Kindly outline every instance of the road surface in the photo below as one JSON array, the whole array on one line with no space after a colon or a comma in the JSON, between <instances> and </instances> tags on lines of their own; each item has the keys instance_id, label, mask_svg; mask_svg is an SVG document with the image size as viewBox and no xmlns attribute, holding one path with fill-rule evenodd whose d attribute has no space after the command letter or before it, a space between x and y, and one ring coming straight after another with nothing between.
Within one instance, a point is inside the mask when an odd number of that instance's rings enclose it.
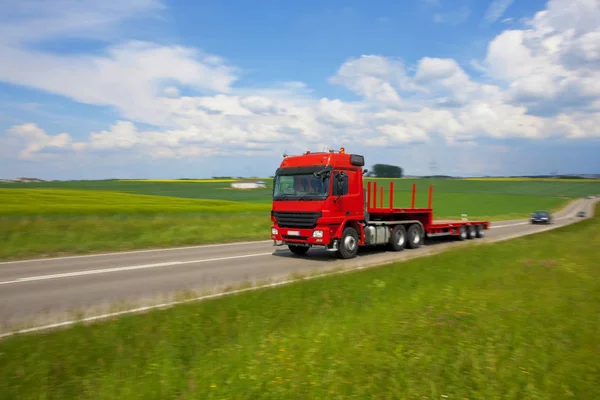
<instances>
[{"instance_id":1,"label":"road surface","mask_svg":"<svg viewBox=\"0 0 600 400\"><path fill-rule=\"evenodd\" d=\"M310 273L316 271L325 271L331 268L378 264L426 254L462 243L472 243L473 241L460 242L450 238L429 239L420 249L395 252L380 250L362 250L357 258L349 260L337 260L334 253L313 249L304 257L293 256L285 247L273 247L272 241L199 246L171 249L152 250L0 263L0 326L2 330L52 323L73 318L73 312L85 310L85 315L109 312L111 303L126 301L130 307L159 303L166 300L165 296L184 289L205 290L252 281L271 279L284 279L295 273ZM484 238L475 241L492 241L519 236L545 230L550 227L542 225L531 226L526 220L495 222ZM575 216L578 211L585 210L588 217L593 214L593 205L597 200L580 199L572 203L565 209L554 214L554 222L550 228L562 226L583 219Z\"/></svg>"}]
</instances>

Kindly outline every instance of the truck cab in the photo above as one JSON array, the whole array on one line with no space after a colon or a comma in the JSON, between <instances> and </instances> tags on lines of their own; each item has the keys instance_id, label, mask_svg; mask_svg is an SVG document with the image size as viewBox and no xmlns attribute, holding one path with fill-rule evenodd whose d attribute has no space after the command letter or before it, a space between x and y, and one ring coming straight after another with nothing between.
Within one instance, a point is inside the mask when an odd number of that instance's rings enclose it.
<instances>
[{"instance_id":1,"label":"truck cab","mask_svg":"<svg viewBox=\"0 0 600 400\"><path fill-rule=\"evenodd\" d=\"M350 239L350 246L358 246L361 238L362 230L358 221L363 220L366 212L365 194L363 188L363 176L364 156L346 153L342 147L339 152L307 153L297 156L285 157L276 172L273 181L273 199L271 215L272 222L271 235L276 245L286 245L294 254L305 254L310 247L319 247L334 251L338 249L335 239L340 237L338 230L350 221L356 232Z\"/></svg>"}]
</instances>

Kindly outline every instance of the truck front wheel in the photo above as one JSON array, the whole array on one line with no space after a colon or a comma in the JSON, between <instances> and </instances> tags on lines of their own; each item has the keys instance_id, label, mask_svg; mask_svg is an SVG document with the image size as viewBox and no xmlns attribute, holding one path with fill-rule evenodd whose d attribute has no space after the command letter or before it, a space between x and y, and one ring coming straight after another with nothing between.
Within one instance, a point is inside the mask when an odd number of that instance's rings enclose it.
<instances>
[{"instance_id":1,"label":"truck front wheel","mask_svg":"<svg viewBox=\"0 0 600 400\"><path fill-rule=\"evenodd\" d=\"M339 258L346 259L355 257L358 251L358 233L354 228L350 227L346 227L343 231L339 246L337 253Z\"/></svg>"},{"instance_id":2,"label":"truck front wheel","mask_svg":"<svg viewBox=\"0 0 600 400\"><path fill-rule=\"evenodd\" d=\"M306 254L309 248L308 247L293 245L288 245L289 250L296 255L300 255L301 256Z\"/></svg>"}]
</instances>

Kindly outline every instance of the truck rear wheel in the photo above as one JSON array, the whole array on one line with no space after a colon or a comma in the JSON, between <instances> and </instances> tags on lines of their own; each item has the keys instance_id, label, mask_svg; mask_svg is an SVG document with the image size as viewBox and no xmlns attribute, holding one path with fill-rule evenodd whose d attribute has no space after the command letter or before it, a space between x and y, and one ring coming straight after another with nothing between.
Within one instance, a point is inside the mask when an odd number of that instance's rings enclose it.
<instances>
[{"instance_id":1,"label":"truck rear wheel","mask_svg":"<svg viewBox=\"0 0 600 400\"><path fill-rule=\"evenodd\" d=\"M468 239L475 239L476 237L476 227L473 225L471 225L467 227L468 237Z\"/></svg>"},{"instance_id":2,"label":"truck rear wheel","mask_svg":"<svg viewBox=\"0 0 600 400\"><path fill-rule=\"evenodd\" d=\"M476 237L478 238L482 238L484 235L485 234L483 225L477 225L476 230Z\"/></svg>"},{"instance_id":3,"label":"truck rear wheel","mask_svg":"<svg viewBox=\"0 0 600 400\"><path fill-rule=\"evenodd\" d=\"M308 247L293 245L288 245L289 250L296 255L300 255L301 256L306 254L309 249Z\"/></svg>"},{"instance_id":4,"label":"truck rear wheel","mask_svg":"<svg viewBox=\"0 0 600 400\"><path fill-rule=\"evenodd\" d=\"M406 244L406 237L407 235L405 227L402 225L396 225L393 229L391 233L390 241L389 245L393 251L400 251L404 249Z\"/></svg>"},{"instance_id":5,"label":"truck rear wheel","mask_svg":"<svg viewBox=\"0 0 600 400\"><path fill-rule=\"evenodd\" d=\"M423 232L420 225L416 224L409 225L407 232L407 244L409 248L414 249L420 247L423 241Z\"/></svg>"},{"instance_id":6,"label":"truck rear wheel","mask_svg":"<svg viewBox=\"0 0 600 400\"><path fill-rule=\"evenodd\" d=\"M462 241L467 239L468 238L468 234L467 232L466 225L465 227L464 225L460 227L459 240L461 240Z\"/></svg>"},{"instance_id":7,"label":"truck rear wheel","mask_svg":"<svg viewBox=\"0 0 600 400\"><path fill-rule=\"evenodd\" d=\"M358 251L358 233L354 228L350 227L346 227L342 233L342 237L339 243L339 247L337 253L338 257L343 259L347 259L355 257Z\"/></svg>"}]
</instances>

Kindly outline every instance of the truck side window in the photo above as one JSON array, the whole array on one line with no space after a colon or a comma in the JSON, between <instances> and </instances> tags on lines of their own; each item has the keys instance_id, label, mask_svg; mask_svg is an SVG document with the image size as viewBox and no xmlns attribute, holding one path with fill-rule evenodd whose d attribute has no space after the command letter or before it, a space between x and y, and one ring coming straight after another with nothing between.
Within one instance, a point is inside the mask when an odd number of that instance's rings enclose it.
<instances>
[{"instance_id":1,"label":"truck side window","mask_svg":"<svg viewBox=\"0 0 600 400\"><path fill-rule=\"evenodd\" d=\"M347 195L349 191L348 179L348 175L346 174L345 173L342 177L339 172L338 174L336 171L335 175L335 179L333 181L333 187L332 194L335 196L343 195ZM342 178L343 185L343 189L342 193L338 193L337 185L337 181Z\"/></svg>"}]
</instances>

